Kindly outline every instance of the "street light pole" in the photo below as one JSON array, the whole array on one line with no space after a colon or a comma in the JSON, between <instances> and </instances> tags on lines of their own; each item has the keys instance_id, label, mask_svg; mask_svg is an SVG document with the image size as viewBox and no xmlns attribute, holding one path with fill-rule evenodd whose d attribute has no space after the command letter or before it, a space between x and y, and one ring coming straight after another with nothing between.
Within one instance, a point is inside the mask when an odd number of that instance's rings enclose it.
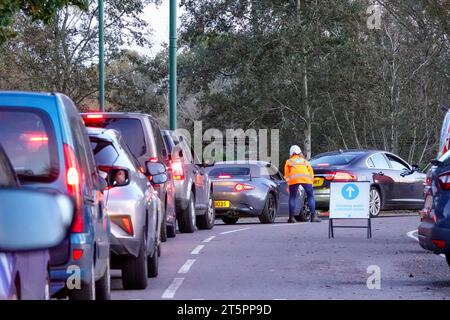
<instances>
[{"instance_id":1,"label":"street light pole","mask_svg":"<svg viewBox=\"0 0 450 320\"><path fill-rule=\"evenodd\" d=\"M170 0L170 33L169 56L170 61L169 72L169 115L170 129L175 130L177 126L177 104L176 106L177 98L177 55L176 57L177 45L176 30L177 26L176 19L177 19L176 10L177 0Z\"/></svg>"},{"instance_id":2,"label":"street light pole","mask_svg":"<svg viewBox=\"0 0 450 320\"><path fill-rule=\"evenodd\" d=\"M105 94L104 71L104 13L103 0L98 0L98 6L99 14L98 18L99 22L99 103L100 111L103 112L105 111Z\"/></svg>"}]
</instances>

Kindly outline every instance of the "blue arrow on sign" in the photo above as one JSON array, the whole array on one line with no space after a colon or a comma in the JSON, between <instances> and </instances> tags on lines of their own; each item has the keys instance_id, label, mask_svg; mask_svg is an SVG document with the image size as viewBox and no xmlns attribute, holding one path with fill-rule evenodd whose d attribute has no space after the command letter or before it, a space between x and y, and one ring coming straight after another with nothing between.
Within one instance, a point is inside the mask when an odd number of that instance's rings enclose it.
<instances>
[{"instance_id":1,"label":"blue arrow on sign","mask_svg":"<svg viewBox=\"0 0 450 320\"><path fill-rule=\"evenodd\" d=\"M354 184L348 184L344 185L341 192L344 199L349 200L353 200L358 197L359 193L359 188Z\"/></svg>"}]
</instances>

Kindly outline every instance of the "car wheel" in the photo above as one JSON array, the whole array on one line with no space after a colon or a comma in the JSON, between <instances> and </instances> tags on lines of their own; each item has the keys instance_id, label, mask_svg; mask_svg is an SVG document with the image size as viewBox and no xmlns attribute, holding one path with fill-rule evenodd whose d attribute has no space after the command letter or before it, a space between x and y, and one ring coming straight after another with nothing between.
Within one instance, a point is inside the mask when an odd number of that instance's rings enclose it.
<instances>
[{"instance_id":1,"label":"car wheel","mask_svg":"<svg viewBox=\"0 0 450 320\"><path fill-rule=\"evenodd\" d=\"M239 219L239 217L223 217L221 218L224 223L229 225L236 224Z\"/></svg>"},{"instance_id":2,"label":"car wheel","mask_svg":"<svg viewBox=\"0 0 450 320\"><path fill-rule=\"evenodd\" d=\"M81 288L79 289L75 289L71 290L69 297L70 300L95 300L96 293L95 292L95 271L93 259L91 265L90 279L88 283L81 283Z\"/></svg>"},{"instance_id":3,"label":"car wheel","mask_svg":"<svg viewBox=\"0 0 450 320\"><path fill-rule=\"evenodd\" d=\"M104 274L95 284L96 300L110 300L111 298L111 287L110 266L110 261L108 257L107 262L107 264L106 269Z\"/></svg>"},{"instance_id":4,"label":"car wheel","mask_svg":"<svg viewBox=\"0 0 450 320\"><path fill-rule=\"evenodd\" d=\"M147 287L148 281L148 275L146 247L147 245L146 240L142 239L141 243L138 257L130 257L124 261L122 268L122 283L124 289L132 289L130 290L144 289ZM143 237L145 238L145 233Z\"/></svg>"},{"instance_id":5,"label":"car wheel","mask_svg":"<svg viewBox=\"0 0 450 320\"><path fill-rule=\"evenodd\" d=\"M174 221L172 225L167 225L167 237L170 238L175 238L176 236L176 219L174 219Z\"/></svg>"},{"instance_id":6,"label":"car wheel","mask_svg":"<svg viewBox=\"0 0 450 320\"><path fill-rule=\"evenodd\" d=\"M166 212L165 212L162 218L161 225L161 233L160 238L161 242L166 242L167 240L167 229Z\"/></svg>"},{"instance_id":7,"label":"car wheel","mask_svg":"<svg viewBox=\"0 0 450 320\"><path fill-rule=\"evenodd\" d=\"M158 276L159 258L159 254L160 250L158 244L155 248L152 256L148 256L148 260L147 264L148 268L148 277L153 278Z\"/></svg>"},{"instance_id":8,"label":"car wheel","mask_svg":"<svg viewBox=\"0 0 450 320\"><path fill-rule=\"evenodd\" d=\"M448 265L450 266L450 254L448 253L445 254L446 260Z\"/></svg>"},{"instance_id":9,"label":"car wheel","mask_svg":"<svg viewBox=\"0 0 450 320\"><path fill-rule=\"evenodd\" d=\"M302 210L301 209L299 215L295 216L294 217L296 221L301 222L305 222L310 221L311 215L311 213L309 209L308 201L306 198Z\"/></svg>"},{"instance_id":10,"label":"car wheel","mask_svg":"<svg viewBox=\"0 0 450 320\"><path fill-rule=\"evenodd\" d=\"M50 276L48 271L47 270L46 279L44 290L44 300L50 300L51 296L50 295Z\"/></svg>"},{"instance_id":11,"label":"car wheel","mask_svg":"<svg viewBox=\"0 0 450 320\"><path fill-rule=\"evenodd\" d=\"M196 224L198 228L198 229L207 230L212 229L214 225L215 217L215 211L214 204L211 193L208 202L207 209L204 215L197 216L196 219Z\"/></svg>"},{"instance_id":12,"label":"car wheel","mask_svg":"<svg viewBox=\"0 0 450 320\"><path fill-rule=\"evenodd\" d=\"M195 230L195 223L196 219L195 210L195 198L193 193L191 190L189 200L187 208L181 212L181 214L179 217L179 231L182 233L193 233Z\"/></svg>"},{"instance_id":13,"label":"car wheel","mask_svg":"<svg viewBox=\"0 0 450 320\"><path fill-rule=\"evenodd\" d=\"M369 210L371 218L377 217L379 216L381 209L382 204L381 200L381 196L379 192L376 188L372 187L370 190Z\"/></svg>"},{"instance_id":14,"label":"car wheel","mask_svg":"<svg viewBox=\"0 0 450 320\"><path fill-rule=\"evenodd\" d=\"M259 217L260 222L264 224L270 224L274 222L276 217L277 211L277 204L275 198L270 192L267 197L266 203L264 208L263 211Z\"/></svg>"}]
</instances>

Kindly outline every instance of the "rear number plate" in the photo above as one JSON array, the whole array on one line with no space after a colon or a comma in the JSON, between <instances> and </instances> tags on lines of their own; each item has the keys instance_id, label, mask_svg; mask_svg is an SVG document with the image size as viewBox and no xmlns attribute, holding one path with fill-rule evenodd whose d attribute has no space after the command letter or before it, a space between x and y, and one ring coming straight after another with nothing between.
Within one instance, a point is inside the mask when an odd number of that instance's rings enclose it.
<instances>
[{"instance_id":1,"label":"rear number plate","mask_svg":"<svg viewBox=\"0 0 450 320\"><path fill-rule=\"evenodd\" d=\"M214 204L216 208L229 208L230 206L230 201L215 201Z\"/></svg>"},{"instance_id":2,"label":"rear number plate","mask_svg":"<svg viewBox=\"0 0 450 320\"><path fill-rule=\"evenodd\" d=\"M313 186L315 187L319 187L323 185L324 181L324 179L322 178L314 178L314 182Z\"/></svg>"}]
</instances>

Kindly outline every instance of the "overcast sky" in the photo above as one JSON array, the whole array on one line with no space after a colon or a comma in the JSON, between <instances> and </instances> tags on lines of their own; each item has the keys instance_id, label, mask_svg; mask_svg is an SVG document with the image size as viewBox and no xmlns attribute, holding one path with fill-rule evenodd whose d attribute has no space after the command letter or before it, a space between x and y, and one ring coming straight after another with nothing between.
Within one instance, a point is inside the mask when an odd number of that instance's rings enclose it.
<instances>
[{"instance_id":1,"label":"overcast sky","mask_svg":"<svg viewBox=\"0 0 450 320\"><path fill-rule=\"evenodd\" d=\"M169 43L169 0L162 0L162 4L158 8L153 4L147 6L144 11L143 19L149 23L153 31L152 38L153 47L151 49L141 48L132 48L146 54L153 56L161 50L163 43ZM177 8L177 13L178 19L182 12L178 6ZM178 20L177 27L179 27L179 18Z\"/></svg>"}]
</instances>

